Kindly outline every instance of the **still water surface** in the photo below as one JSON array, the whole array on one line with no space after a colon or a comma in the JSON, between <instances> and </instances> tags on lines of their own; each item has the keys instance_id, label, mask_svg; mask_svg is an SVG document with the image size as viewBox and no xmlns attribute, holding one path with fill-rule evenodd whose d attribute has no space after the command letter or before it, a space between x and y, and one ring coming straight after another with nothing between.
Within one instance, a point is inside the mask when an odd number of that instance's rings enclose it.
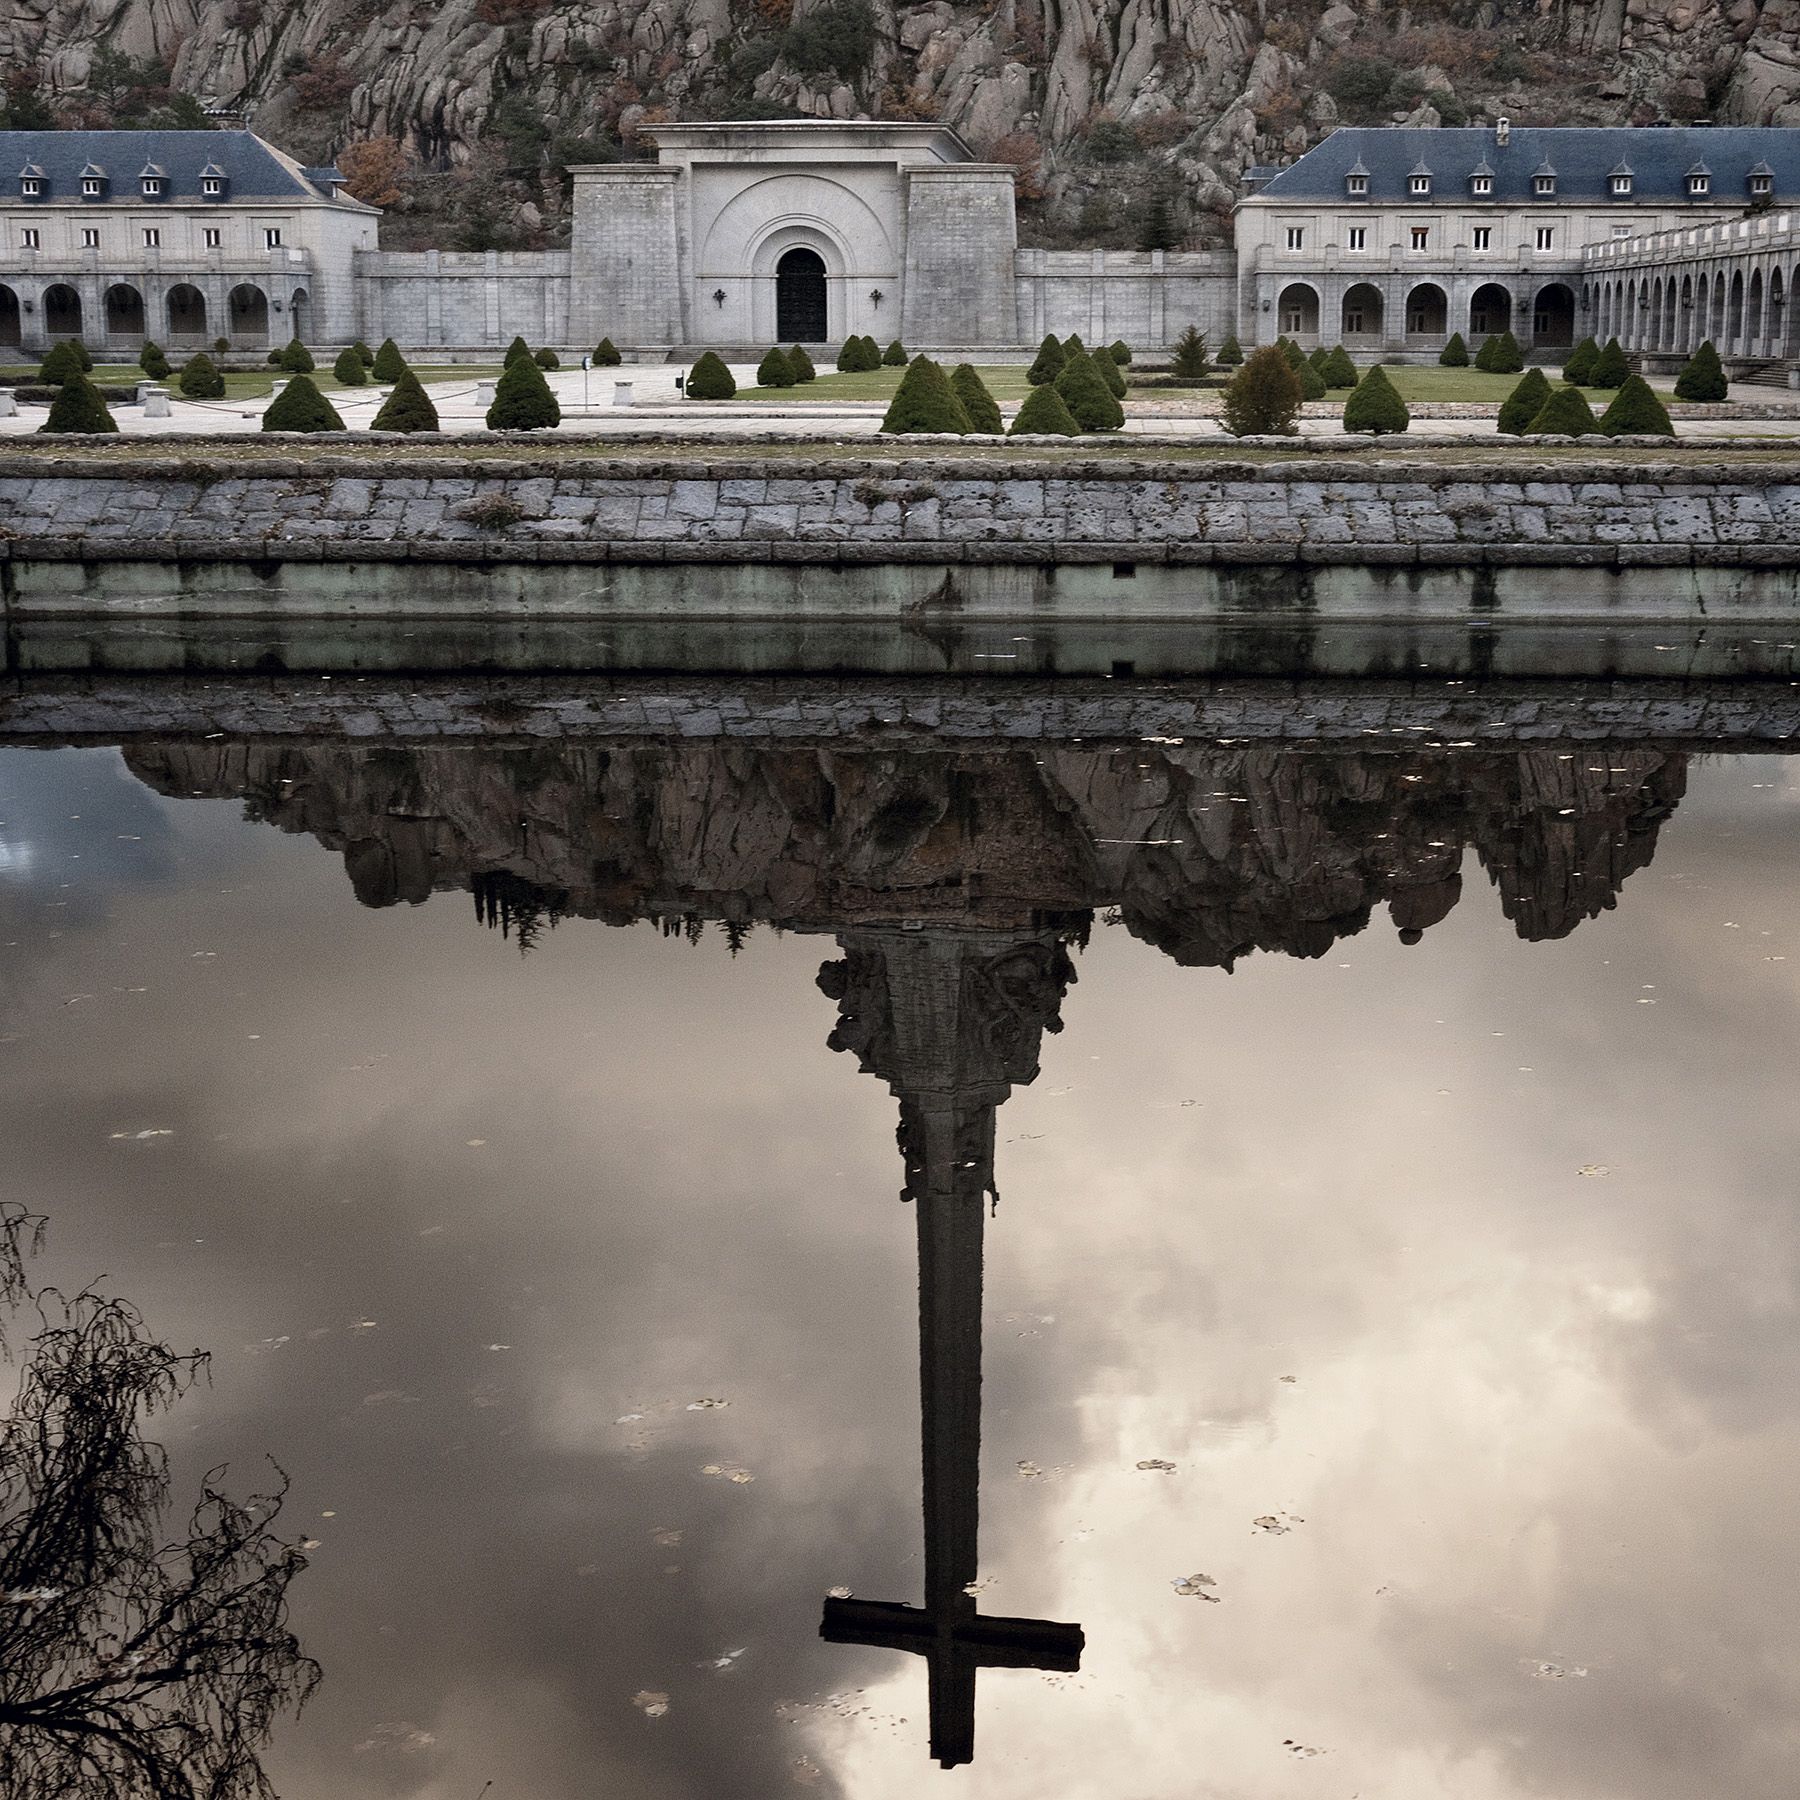
<instances>
[{"instance_id":1,"label":"still water surface","mask_svg":"<svg viewBox=\"0 0 1800 1800\"><path fill-rule=\"evenodd\" d=\"M1790 1795L1800 1737L1800 1399L1800 768L1787 759L1580 748L1427 755L1077 747L948 758L708 747L482 752L190 743L0 753L0 1101L8 1197L49 1215L37 1277L127 1294L164 1339L213 1350L213 1379L159 1423L182 1497L219 1461L247 1489L276 1457L293 1479L282 1528L318 1541L292 1590L293 1624L325 1681L266 1759L285 1800L586 1800L592 1796L1130 1796L1500 1800ZM921 1509L921 1325L930 1477Z\"/></svg>"}]
</instances>

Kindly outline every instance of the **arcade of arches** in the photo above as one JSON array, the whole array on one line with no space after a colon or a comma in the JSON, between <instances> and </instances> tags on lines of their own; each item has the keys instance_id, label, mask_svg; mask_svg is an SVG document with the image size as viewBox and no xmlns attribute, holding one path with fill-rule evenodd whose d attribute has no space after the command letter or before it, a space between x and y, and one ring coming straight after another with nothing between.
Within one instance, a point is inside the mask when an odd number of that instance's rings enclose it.
<instances>
[{"instance_id":1,"label":"arcade of arches","mask_svg":"<svg viewBox=\"0 0 1800 1800\"><path fill-rule=\"evenodd\" d=\"M1598 320L1596 337L1616 337L1628 352L1685 357L1710 340L1722 356L1756 359L1800 357L1800 324L1791 301L1795 281L1800 279L1800 257L1785 263L1779 260L1666 267L1618 277L1603 277L1589 283L1589 302Z\"/></svg>"},{"instance_id":2,"label":"arcade of arches","mask_svg":"<svg viewBox=\"0 0 1800 1800\"><path fill-rule=\"evenodd\" d=\"M1470 278L1435 280L1394 276L1369 279L1326 278L1285 283L1273 301L1278 332L1310 348L1316 343L1340 341L1355 351L1429 354L1441 349L1453 332L1462 334L1474 349L1482 338L1511 330L1524 347L1567 348L1587 333L1581 326L1583 304L1576 287L1562 280L1474 281Z\"/></svg>"},{"instance_id":3,"label":"arcade of arches","mask_svg":"<svg viewBox=\"0 0 1800 1800\"><path fill-rule=\"evenodd\" d=\"M36 341L34 313L40 318L45 341L84 337L95 347L136 348L148 337L190 352L224 335L238 349L268 347L278 308L263 287L245 281L220 294L186 281L169 285L120 279L105 283L54 283L39 291L0 281L0 348L20 348ZM308 292L302 287L288 297L293 330L307 331Z\"/></svg>"}]
</instances>

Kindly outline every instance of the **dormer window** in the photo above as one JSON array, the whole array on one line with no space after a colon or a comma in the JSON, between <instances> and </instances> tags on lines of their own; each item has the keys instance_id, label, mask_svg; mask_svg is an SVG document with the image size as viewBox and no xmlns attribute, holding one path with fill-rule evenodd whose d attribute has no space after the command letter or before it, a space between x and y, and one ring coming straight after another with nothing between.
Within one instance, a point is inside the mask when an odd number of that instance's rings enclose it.
<instances>
[{"instance_id":1,"label":"dormer window","mask_svg":"<svg viewBox=\"0 0 1800 1800\"><path fill-rule=\"evenodd\" d=\"M201 179L201 191L204 196L216 197L223 193L223 182L221 178L209 176Z\"/></svg>"},{"instance_id":2,"label":"dormer window","mask_svg":"<svg viewBox=\"0 0 1800 1800\"><path fill-rule=\"evenodd\" d=\"M1346 177L1347 193L1359 195L1366 194L1368 190L1368 175L1353 173Z\"/></svg>"},{"instance_id":3,"label":"dormer window","mask_svg":"<svg viewBox=\"0 0 1800 1800\"><path fill-rule=\"evenodd\" d=\"M1471 178L1471 191L1473 195L1480 197L1487 197L1492 195L1493 179L1491 175L1477 174Z\"/></svg>"},{"instance_id":4,"label":"dormer window","mask_svg":"<svg viewBox=\"0 0 1800 1800\"><path fill-rule=\"evenodd\" d=\"M100 178L84 175L81 179L81 193L84 198L97 198L101 196L103 191L103 183Z\"/></svg>"},{"instance_id":5,"label":"dormer window","mask_svg":"<svg viewBox=\"0 0 1800 1800\"><path fill-rule=\"evenodd\" d=\"M1609 173L1609 191L1614 198L1629 198L1633 190L1633 172L1629 167L1621 163Z\"/></svg>"},{"instance_id":6,"label":"dormer window","mask_svg":"<svg viewBox=\"0 0 1800 1800\"><path fill-rule=\"evenodd\" d=\"M44 185L42 177L28 175L21 178L21 193L23 198L38 198L42 196Z\"/></svg>"},{"instance_id":7,"label":"dormer window","mask_svg":"<svg viewBox=\"0 0 1800 1800\"><path fill-rule=\"evenodd\" d=\"M1429 173L1421 173L1415 172L1409 176L1409 194L1415 197L1429 196L1431 189L1431 177Z\"/></svg>"},{"instance_id":8,"label":"dormer window","mask_svg":"<svg viewBox=\"0 0 1800 1800\"><path fill-rule=\"evenodd\" d=\"M1764 199L1769 198L1773 192L1774 171L1765 163L1760 162L1750 170L1748 179L1749 191L1753 198Z\"/></svg>"},{"instance_id":9,"label":"dormer window","mask_svg":"<svg viewBox=\"0 0 1800 1800\"><path fill-rule=\"evenodd\" d=\"M1533 177L1534 194L1541 197L1553 196L1556 189L1556 177L1552 174L1538 174Z\"/></svg>"},{"instance_id":10,"label":"dormer window","mask_svg":"<svg viewBox=\"0 0 1800 1800\"><path fill-rule=\"evenodd\" d=\"M1690 199L1707 197L1710 192L1711 171L1703 164L1695 164L1686 174L1686 187L1687 195Z\"/></svg>"},{"instance_id":11,"label":"dormer window","mask_svg":"<svg viewBox=\"0 0 1800 1800\"><path fill-rule=\"evenodd\" d=\"M162 177L152 176L142 177L142 191L145 198L159 198L163 192L164 184Z\"/></svg>"}]
</instances>

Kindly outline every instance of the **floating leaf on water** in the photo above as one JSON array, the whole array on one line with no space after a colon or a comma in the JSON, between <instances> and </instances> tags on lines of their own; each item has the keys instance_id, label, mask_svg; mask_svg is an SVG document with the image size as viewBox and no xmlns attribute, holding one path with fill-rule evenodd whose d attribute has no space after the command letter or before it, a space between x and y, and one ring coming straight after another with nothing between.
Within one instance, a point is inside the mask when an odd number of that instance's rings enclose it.
<instances>
[{"instance_id":1,"label":"floating leaf on water","mask_svg":"<svg viewBox=\"0 0 1800 1800\"><path fill-rule=\"evenodd\" d=\"M1535 1677L1547 1679L1579 1678L1588 1676L1589 1671L1585 1666L1567 1665L1546 1661L1535 1661L1527 1659L1527 1666Z\"/></svg>"},{"instance_id":2,"label":"floating leaf on water","mask_svg":"<svg viewBox=\"0 0 1800 1800\"><path fill-rule=\"evenodd\" d=\"M1137 1461L1136 1468L1141 1471L1166 1472L1174 1472L1177 1464L1164 1459L1153 1458Z\"/></svg>"},{"instance_id":3,"label":"floating leaf on water","mask_svg":"<svg viewBox=\"0 0 1800 1800\"><path fill-rule=\"evenodd\" d=\"M666 1715L670 1708L670 1697L667 1693L645 1690L641 1690L632 1697L631 1704L645 1714L647 1718L659 1718Z\"/></svg>"},{"instance_id":4,"label":"floating leaf on water","mask_svg":"<svg viewBox=\"0 0 1800 1800\"><path fill-rule=\"evenodd\" d=\"M1043 1470L1032 1461L1020 1460L1017 1465L1017 1472L1020 1477L1026 1479L1031 1479L1041 1477Z\"/></svg>"},{"instance_id":5,"label":"floating leaf on water","mask_svg":"<svg viewBox=\"0 0 1800 1800\"><path fill-rule=\"evenodd\" d=\"M1590 1163L1579 1167L1577 1171L1578 1175L1591 1178L1604 1177L1610 1173L1609 1165Z\"/></svg>"},{"instance_id":6,"label":"floating leaf on water","mask_svg":"<svg viewBox=\"0 0 1800 1800\"><path fill-rule=\"evenodd\" d=\"M1216 1587L1216 1582L1209 1576L1203 1573L1197 1573L1173 1580L1172 1585L1176 1593L1185 1597L1198 1597L1213 1603L1219 1603L1222 1597L1215 1593L1208 1591Z\"/></svg>"},{"instance_id":7,"label":"floating leaf on water","mask_svg":"<svg viewBox=\"0 0 1800 1800\"><path fill-rule=\"evenodd\" d=\"M725 1407L731 1404L727 1399L707 1397L687 1404L686 1411L700 1411L711 1410Z\"/></svg>"},{"instance_id":8,"label":"floating leaf on water","mask_svg":"<svg viewBox=\"0 0 1800 1800\"><path fill-rule=\"evenodd\" d=\"M1291 1529L1293 1524L1304 1522L1299 1516L1290 1514L1283 1515L1262 1515L1253 1520L1253 1527L1266 1533L1277 1535L1285 1534Z\"/></svg>"}]
</instances>

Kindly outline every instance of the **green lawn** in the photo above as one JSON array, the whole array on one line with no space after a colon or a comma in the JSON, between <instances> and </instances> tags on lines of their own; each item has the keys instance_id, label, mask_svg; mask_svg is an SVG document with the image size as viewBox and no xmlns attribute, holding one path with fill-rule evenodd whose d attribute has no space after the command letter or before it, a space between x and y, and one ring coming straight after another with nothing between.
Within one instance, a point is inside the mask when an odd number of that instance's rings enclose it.
<instances>
[{"instance_id":1,"label":"green lawn","mask_svg":"<svg viewBox=\"0 0 1800 1800\"><path fill-rule=\"evenodd\" d=\"M226 401L265 398L270 394L273 380L283 378L280 370L268 369L257 372L225 372ZM499 365L437 365L413 364L413 371L422 383L494 379L501 373ZM139 366L132 364L97 364L90 378L98 385L127 386L147 378ZM328 365L314 369L310 378L321 391L337 391L353 397L360 393L375 398L375 384L366 384L363 388L345 387L334 379ZM31 376L36 374L36 364L0 368L0 373L13 376ZM181 365L177 363L165 384L180 398L175 382Z\"/></svg>"},{"instance_id":2,"label":"green lawn","mask_svg":"<svg viewBox=\"0 0 1800 1800\"><path fill-rule=\"evenodd\" d=\"M845 374L821 370L815 381L787 389L759 388L747 384L740 386L736 399L769 402L888 401L894 393L905 370L887 366L875 371ZM1030 390L1025 367L980 367L976 370L998 403L1007 404L1022 402Z\"/></svg>"},{"instance_id":3,"label":"green lawn","mask_svg":"<svg viewBox=\"0 0 1800 1800\"><path fill-rule=\"evenodd\" d=\"M1384 371L1405 401L1503 403L1523 377L1519 374L1491 374L1471 368L1454 368L1431 365L1384 365ZM1584 389L1590 403L1611 404L1613 390ZM1561 370L1554 364L1542 370L1553 386L1561 385ZM1652 382L1652 386L1669 386L1673 384Z\"/></svg>"}]
</instances>

